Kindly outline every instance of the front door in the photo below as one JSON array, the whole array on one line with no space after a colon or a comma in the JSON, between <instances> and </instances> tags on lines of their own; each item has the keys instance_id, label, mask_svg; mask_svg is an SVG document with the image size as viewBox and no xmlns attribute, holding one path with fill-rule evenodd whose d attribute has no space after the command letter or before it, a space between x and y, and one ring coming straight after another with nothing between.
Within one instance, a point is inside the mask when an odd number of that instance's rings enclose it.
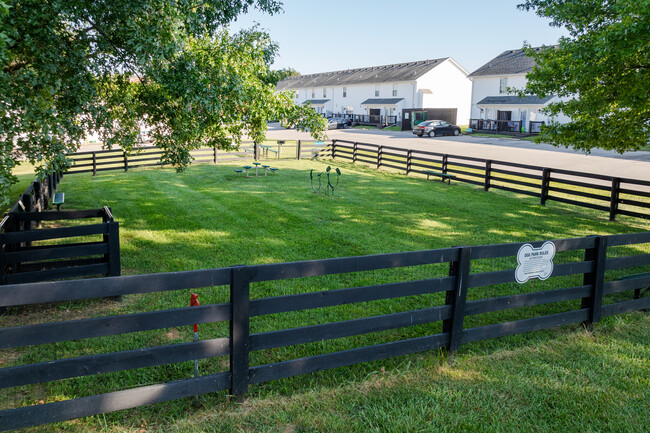
<instances>
[{"instance_id":1,"label":"front door","mask_svg":"<svg viewBox=\"0 0 650 433\"><path fill-rule=\"evenodd\" d=\"M497 113L497 130L502 131L507 131L508 129L508 123L511 119L512 112L510 111L502 111L498 110Z\"/></svg>"}]
</instances>

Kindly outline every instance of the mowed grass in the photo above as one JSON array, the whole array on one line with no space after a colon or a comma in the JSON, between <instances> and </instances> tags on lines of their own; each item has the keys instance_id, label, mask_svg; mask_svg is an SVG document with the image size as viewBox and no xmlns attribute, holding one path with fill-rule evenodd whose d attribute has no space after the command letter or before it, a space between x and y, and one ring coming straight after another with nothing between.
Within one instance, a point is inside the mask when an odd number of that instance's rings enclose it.
<instances>
[{"instance_id":1,"label":"mowed grass","mask_svg":"<svg viewBox=\"0 0 650 433\"><path fill-rule=\"evenodd\" d=\"M233 172L234 166L198 165L179 175L169 168L106 173L99 176L68 175L58 189L66 193L66 209L111 207L120 227L123 274L152 273L450 247L646 231L650 223L622 216L618 222L608 222L606 213L556 204L540 207L536 199L454 183L450 185L338 162L272 161L280 170L277 175L246 178ZM229 402L223 392L200 397L198 406L188 399L36 428L32 431L343 431L643 431L649 420L644 405L649 396L650 320L645 312L607 318L590 333L577 326L464 345L451 365L438 353L427 353L364 364L253 386L245 402ZM192 362L5 390L0 395L3 408L58 400L192 377ZM156 294L126 296L123 302L91 301L11 309L0 321L5 326L188 306L189 290ZM193 333L190 326L1 352L3 366L190 341ZM253 318L250 331L261 332L423 308L444 303L442 293ZM253 298L444 276L449 269L444 264L402 269L254 284L250 289ZM252 353L252 366L439 332L439 323ZM471 289L469 299L554 289L582 284L579 276ZM468 317L466 328L579 308L579 301ZM322 172L329 163L343 171L335 198L312 192L309 171ZM474 261L473 273L514 268L515 258ZM197 289L202 305L227 301L227 287ZM227 324L207 324L200 327L201 339L227 336ZM227 370L228 359L201 360L202 375ZM612 250L613 255L649 253L648 244ZM557 254L557 262L579 260L582 252ZM606 303L629 299L627 293L606 299Z\"/></svg>"}]
</instances>

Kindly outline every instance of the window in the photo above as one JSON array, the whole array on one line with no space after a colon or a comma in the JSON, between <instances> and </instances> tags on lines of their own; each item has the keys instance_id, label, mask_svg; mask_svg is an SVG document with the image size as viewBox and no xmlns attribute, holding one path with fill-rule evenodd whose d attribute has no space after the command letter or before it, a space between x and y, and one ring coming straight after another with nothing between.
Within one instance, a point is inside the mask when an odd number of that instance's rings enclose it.
<instances>
[{"instance_id":1,"label":"window","mask_svg":"<svg viewBox=\"0 0 650 433\"><path fill-rule=\"evenodd\" d=\"M311 90L311 97L312 99L315 98L315 90L313 87Z\"/></svg>"},{"instance_id":2,"label":"window","mask_svg":"<svg viewBox=\"0 0 650 433\"><path fill-rule=\"evenodd\" d=\"M378 97L380 93L379 90L379 85L375 85L375 89L374 96L377 97Z\"/></svg>"},{"instance_id":3,"label":"window","mask_svg":"<svg viewBox=\"0 0 650 433\"><path fill-rule=\"evenodd\" d=\"M507 85L508 87L507 81L507 77L503 77L505 78L500 78L499 87L499 92L500 94L504 94L507 93Z\"/></svg>"},{"instance_id":4,"label":"window","mask_svg":"<svg viewBox=\"0 0 650 433\"><path fill-rule=\"evenodd\" d=\"M395 97L397 96L397 84L393 84L392 92L392 96Z\"/></svg>"},{"instance_id":5,"label":"window","mask_svg":"<svg viewBox=\"0 0 650 433\"><path fill-rule=\"evenodd\" d=\"M327 97L327 95L326 88L323 88L323 98Z\"/></svg>"},{"instance_id":6,"label":"window","mask_svg":"<svg viewBox=\"0 0 650 433\"><path fill-rule=\"evenodd\" d=\"M343 98L346 98L347 96L347 87L343 87Z\"/></svg>"}]
</instances>

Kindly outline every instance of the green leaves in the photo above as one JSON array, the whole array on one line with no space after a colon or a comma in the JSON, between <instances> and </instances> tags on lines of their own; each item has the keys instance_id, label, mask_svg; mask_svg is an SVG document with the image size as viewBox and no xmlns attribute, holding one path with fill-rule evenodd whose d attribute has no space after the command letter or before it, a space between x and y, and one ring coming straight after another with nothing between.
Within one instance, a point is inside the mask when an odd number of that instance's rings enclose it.
<instances>
[{"instance_id":1,"label":"green leaves","mask_svg":"<svg viewBox=\"0 0 650 433\"><path fill-rule=\"evenodd\" d=\"M69 163L64 155L75 151L88 133L98 133L107 147L119 146L129 152L136 150L141 127L147 124L157 145L164 149L164 159L182 169L191 162L190 150L205 145L229 148L238 145L245 136L260 141L264 137L267 119L287 120L321 138L326 124L312 110L295 106L291 97L274 91L278 75L268 69L278 49L268 35L256 28L230 35L224 26L252 7L268 13L280 12L280 2L273 0L223 0L217 1L181 0L174 2L163 0L17 0L12 3L10 16L6 3L0 3L0 124L0 200L7 195L5 185L14 181L11 173L16 159L23 156L36 165L38 172L64 171Z\"/></svg>"},{"instance_id":2,"label":"green leaves","mask_svg":"<svg viewBox=\"0 0 650 433\"><path fill-rule=\"evenodd\" d=\"M537 65L528 76L528 83L524 93L565 97L566 101L550 104L546 114L555 115L563 114L571 117L571 122L566 124L552 123L542 130L539 140L562 146L569 146L587 151L597 147L621 152L640 149L650 141L650 16L650 0L593 0L577 2L567 2L555 0L530 0L518 7L525 10L535 10L538 15L552 19L554 25L563 25L570 31L571 37L561 39L556 47L537 51L529 49L527 54L535 58Z\"/></svg>"}]
</instances>

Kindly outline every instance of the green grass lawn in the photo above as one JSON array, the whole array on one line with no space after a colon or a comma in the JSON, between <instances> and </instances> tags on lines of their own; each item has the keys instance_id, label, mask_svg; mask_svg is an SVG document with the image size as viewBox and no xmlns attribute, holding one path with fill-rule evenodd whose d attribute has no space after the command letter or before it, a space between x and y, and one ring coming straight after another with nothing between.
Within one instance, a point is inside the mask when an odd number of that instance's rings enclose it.
<instances>
[{"instance_id":1,"label":"green grass lawn","mask_svg":"<svg viewBox=\"0 0 650 433\"><path fill-rule=\"evenodd\" d=\"M441 248L459 245L475 245L648 231L650 222L621 216L618 222L608 222L606 213L554 203L542 208L534 198L453 183L449 184L332 161L343 172L334 198L311 192L309 170L323 171L328 162L279 160L272 163L280 169L277 175L246 178L233 172L234 166L197 165L178 175L170 168L105 173L98 176L66 175L58 190L66 192L66 209L87 209L109 205L119 223L123 274L151 273ZM430 431L643 431L648 421L646 405L650 392L650 321L646 312L604 319L591 333L574 326L464 345L451 365L437 353L406 356L252 386L245 402L228 401L223 392L200 397L198 406L188 399L32 429L36 431L172 431L176 432L233 431L303 432ZM88 395L190 377L192 362L0 391L2 408ZM16 308L0 318L0 326L184 307L189 304L189 291L125 296L123 303L96 301ZM192 333L188 327L63 343L0 353L2 367L66 357L191 341ZM442 293L254 318L250 332L260 332L422 308L443 303ZM401 269L252 284L252 298L444 276L449 269L441 264ZM440 332L439 323L250 354L253 365ZM472 299L581 285L580 275L475 289L467 295ZM518 319L577 307L572 302L468 317L467 327ZM513 268L514 258L474 261L472 273ZM227 288L197 289L202 305L227 301ZM227 359L201 360L202 373L225 371ZM201 338L227 335L227 324L201 326ZM620 254L650 253L648 244L620 249ZM575 259L575 252L557 255L558 262Z\"/></svg>"}]
</instances>

